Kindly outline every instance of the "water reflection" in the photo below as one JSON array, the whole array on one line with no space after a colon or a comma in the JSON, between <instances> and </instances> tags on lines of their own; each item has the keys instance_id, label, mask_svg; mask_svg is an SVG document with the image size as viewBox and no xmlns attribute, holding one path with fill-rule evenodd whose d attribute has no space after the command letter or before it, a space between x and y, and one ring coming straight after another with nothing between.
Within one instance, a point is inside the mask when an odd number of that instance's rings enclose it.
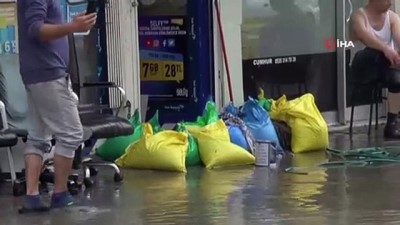
<instances>
[{"instance_id":1,"label":"water reflection","mask_svg":"<svg viewBox=\"0 0 400 225\"><path fill-rule=\"evenodd\" d=\"M16 200L8 195L0 195L0 202L11 206L0 211L1 222L5 224L97 224L206 224L238 224L350 224L387 224L391 221L400 221L400 201L397 196L400 183L397 178L399 166L395 165L375 167L358 167L319 169L314 166L329 161L324 151L305 154L298 154L282 162L282 167L276 169L253 167L244 167L231 169L209 170L198 168L189 169L187 174L129 170L125 172L125 184L115 185L107 172L101 173L95 188L88 190L77 199L77 205L66 210L55 211L41 216L16 216L15 212L20 199ZM290 174L282 171L289 166L312 168L307 175Z\"/></svg>"}]
</instances>

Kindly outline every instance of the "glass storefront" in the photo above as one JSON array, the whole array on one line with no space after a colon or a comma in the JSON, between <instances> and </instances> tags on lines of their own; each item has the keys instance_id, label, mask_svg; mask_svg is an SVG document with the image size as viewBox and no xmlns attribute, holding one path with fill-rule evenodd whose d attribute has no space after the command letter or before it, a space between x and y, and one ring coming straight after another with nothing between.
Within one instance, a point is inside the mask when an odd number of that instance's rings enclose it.
<instances>
[{"instance_id":1,"label":"glass storefront","mask_svg":"<svg viewBox=\"0 0 400 225\"><path fill-rule=\"evenodd\" d=\"M242 43L243 51L243 68L244 96L256 96L259 88L263 88L268 96L275 98L285 94L291 97L296 97L305 92L310 92L314 94L317 103L321 111L337 111L337 77L336 48L327 47L327 41L336 40L336 20L335 15L336 1L316 0L244 0L243 8Z\"/></svg>"}]
</instances>

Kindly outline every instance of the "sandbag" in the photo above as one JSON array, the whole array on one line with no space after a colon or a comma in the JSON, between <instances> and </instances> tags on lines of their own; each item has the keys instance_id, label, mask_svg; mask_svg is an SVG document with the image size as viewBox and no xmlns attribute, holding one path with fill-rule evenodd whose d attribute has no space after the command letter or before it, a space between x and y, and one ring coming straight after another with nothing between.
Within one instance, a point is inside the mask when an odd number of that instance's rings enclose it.
<instances>
[{"instance_id":1,"label":"sandbag","mask_svg":"<svg viewBox=\"0 0 400 225\"><path fill-rule=\"evenodd\" d=\"M265 94L263 89L261 88L259 89L258 100L258 104L262 107L267 111L270 111L272 106L272 100L268 99L265 98Z\"/></svg>"},{"instance_id":2,"label":"sandbag","mask_svg":"<svg viewBox=\"0 0 400 225\"><path fill-rule=\"evenodd\" d=\"M202 161L201 160L197 141L192 135L188 133L187 129L184 125L183 123L179 123L178 125L177 123L177 131L182 132L184 132L188 134L188 146L186 158L186 166L188 167L193 166L197 166L202 165Z\"/></svg>"},{"instance_id":3,"label":"sandbag","mask_svg":"<svg viewBox=\"0 0 400 225\"><path fill-rule=\"evenodd\" d=\"M232 103L231 103L227 106L226 106L220 116L221 118L227 126L229 131L231 142L236 144L244 148L250 152L250 153L254 154L255 150L255 140L253 136L247 126L245 122L239 117L240 113L240 110Z\"/></svg>"},{"instance_id":4,"label":"sandbag","mask_svg":"<svg viewBox=\"0 0 400 225\"><path fill-rule=\"evenodd\" d=\"M239 116L239 109L240 108L236 107L232 102L230 103L224 108L223 113L224 114L229 114L236 117Z\"/></svg>"},{"instance_id":5,"label":"sandbag","mask_svg":"<svg viewBox=\"0 0 400 225\"><path fill-rule=\"evenodd\" d=\"M124 168L148 169L161 170L182 172L186 172L185 162L188 145L188 136L186 133L169 130L154 134L150 124L146 123L144 126L144 133L142 138L137 142L129 146L125 154L116 161L117 165Z\"/></svg>"},{"instance_id":6,"label":"sandbag","mask_svg":"<svg viewBox=\"0 0 400 225\"><path fill-rule=\"evenodd\" d=\"M138 110L136 110L133 116L129 120L132 125L134 128L134 133L128 136L114 137L116 138L107 139L100 147L96 149L96 155L100 157L102 159L106 161L114 161L125 153L126 148L131 144L139 140L142 135L143 131L143 128L141 124L140 117Z\"/></svg>"},{"instance_id":7,"label":"sandbag","mask_svg":"<svg viewBox=\"0 0 400 225\"><path fill-rule=\"evenodd\" d=\"M198 133L197 139L199 144L200 156L207 169L211 169L219 167L235 166L246 165L250 165L255 163L255 157L247 151L239 146L214 136L212 133Z\"/></svg>"},{"instance_id":8,"label":"sandbag","mask_svg":"<svg viewBox=\"0 0 400 225\"><path fill-rule=\"evenodd\" d=\"M155 114L153 116L148 122L150 124L152 128L154 133L157 133L163 130L161 127L161 125L159 121L159 111L157 110Z\"/></svg>"},{"instance_id":9,"label":"sandbag","mask_svg":"<svg viewBox=\"0 0 400 225\"><path fill-rule=\"evenodd\" d=\"M108 139L96 150L96 154L101 158L106 161L114 161L125 153L127 148L130 144L134 143L139 140L142 136L143 132L143 125L141 124L139 112L137 109L134 114L131 118L130 121L134 128L134 133L128 136L124 136ZM152 127L154 133L158 133L162 130L159 121L159 115L157 111L153 117L148 122Z\"/></svg>"},{"instance_id":10,"label":"sandbag","mask_svg":"<svg viewBox=\"0 0 400 225\"><path fill-rule=\"evenodd\" d=\"M210 134L215 138L223 141L230 142L230 139L229 132L223 120L222 119L218 120L218 121L203 127L193 126L187 126L187 128L190 134L191 134L197 139L201 133Z\"/></svg>"},{"instance_id":11,"label":"sandbag","mask_svg":"<svg viewBox=\"0 0 400 225\"><path fill-rule=\"evenodd\" d=\"M185 122L185 125L195 126L199 126L202 127L215 122L219 119L218 115L218 111L214 102L208 101L210 102L207 102L203 115L198 117L196 121L194 122Z\"/></svg>"},{"instance_id":12,"label":"sandbag","mask_svg":"<svg viewBox=\"0 0 400 225\"><path fill-rule=\"evenodd\" d=\"M254 99L250 98L244 105L242 111L242 118L251 132L256 141L270 141L274 143L278 152L282 152L284 150L281 146L275 129L273 125L269 116L268 112L263 108L262 108Z\"/></svg>"},{"instance_id":13,"label":"sandbag","mask_svg":"<svg viewBox=\"0 0 400 225\"><path fill-rule=\"evenodd\" d=\"M281 144L282 148L286 150L291 150L291 143L292 133L291 129L285 122L281 121L272 120L272 122L274 126Z\"/></svg>"},{"instance_id":14,"label":"sandbag","mask_svg":"<svg viewBox=\"0 0 400 225\"><path fill-rule=\"evenodd\" d=\"M246 138L243 133L239 126L235 125L228 125L227 127L229 132L231 143L235 144L239 146L248 151L250 151L250 148L248 143L247 142Z\"/></svg>"},{"instance_id":15,"label":"sandbag","mask_svg":"<svg viewBox=\"0 0 400 225\"><path fill-rule=\"evenodd\" d=\"M319 150L325 150L329 145L328 128L326 123L315 103L314 96L311 94L305 94L299 98L289 101L283 96L278 100L273 102L270 114L273 119L286 122L290 127L292 132L291 145L293 153L298 153Z\"/></svg>"}]
</instances>

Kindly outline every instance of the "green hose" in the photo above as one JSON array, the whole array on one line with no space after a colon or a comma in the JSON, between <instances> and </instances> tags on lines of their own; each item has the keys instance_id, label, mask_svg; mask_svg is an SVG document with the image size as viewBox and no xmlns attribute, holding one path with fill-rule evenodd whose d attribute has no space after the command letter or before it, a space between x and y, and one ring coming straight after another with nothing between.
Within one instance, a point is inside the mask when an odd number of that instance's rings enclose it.
<instances>
[{"instance_id":1,"label":"green hose","mask_svg":"<svg viewBox=\"0 0 400 225\"><path fill-rule=\"evenodd\" d=\"M364 149L346 150L340 150L329 148L327 150L328 154L342 158L343 160L324 163L317 165L316 167L332 168L349 167L362 167L378 163L400 163L400 147L396 146L390 147L380 147ZM290 173L302 175L308 175L308 172L304 172L300 171L307 168L294 167L290 167L285 170L285 172ZM397 150L397 153L392 153L387 150Z\"/></svg>"}]
</instances>

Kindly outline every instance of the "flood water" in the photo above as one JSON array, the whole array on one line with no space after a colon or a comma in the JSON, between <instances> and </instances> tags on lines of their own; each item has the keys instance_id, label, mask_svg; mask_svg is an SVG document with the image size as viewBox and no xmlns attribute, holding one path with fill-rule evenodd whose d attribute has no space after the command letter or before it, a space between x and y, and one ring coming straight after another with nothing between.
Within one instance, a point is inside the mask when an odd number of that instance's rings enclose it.
<instances>
[{"instance_id":1,"label":"flood water","mask_svg":"<svg viewBox=\"0 0 400 225\"><path fill-rule=\"evenodd\" d=\"M12 225L17 224L57 224L61 225L78 224L114 225L137 224L190 224L212 225L229 224L235 225L254 224L277 224L316 225L322 224L343 225L362 224L400 224L400 165L395 164L361 167L342 167L325 169L314 166L331 160L324 151L314 153L285 157L277 168L244 167L213 170L198 168L189 169L187 174L146 171L124 170L125 182L121 185L114 185L111 171L102 170L98 176L96 187L77 195L75 206L65 209L37 215L17 215L17 209L22 199L10 196L10 186L6 184L0 188L0 224ZM388 144L378 137L371 140L364 134L357 135L351 140L345 133L331 136L332 146L339 148L362 147ZM309 174L295 174L284 172L288 166L303 167ZM397 144L391 141L390 145Z\"/></svg>"}]
</instances>

